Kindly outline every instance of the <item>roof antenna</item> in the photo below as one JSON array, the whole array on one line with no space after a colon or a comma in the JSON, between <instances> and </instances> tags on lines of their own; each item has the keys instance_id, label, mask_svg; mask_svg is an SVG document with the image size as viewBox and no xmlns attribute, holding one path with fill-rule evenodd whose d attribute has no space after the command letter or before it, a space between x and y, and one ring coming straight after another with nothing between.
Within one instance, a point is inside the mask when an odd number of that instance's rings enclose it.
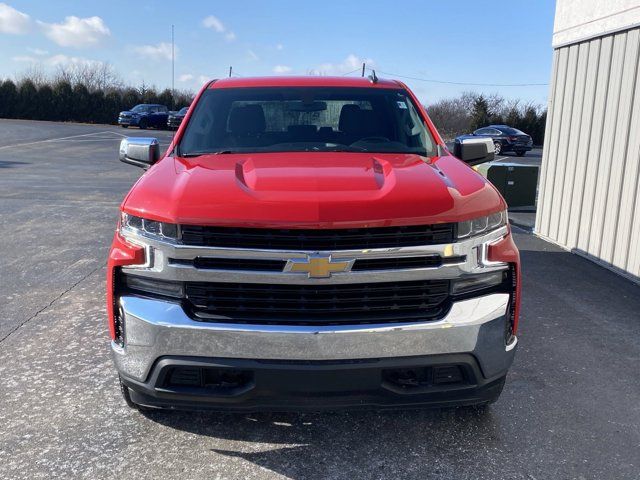
<instances>
[{"instance_id":1,"label":"roof antenna","mask_svg":"<svg viewBox=\"0 0 640 480\"><path fill-rule=\"evenodd\" d=\"M229 75L227 76L231 77L232 75L232 66L230 66L229 69Z\"/></svg>"},{"instance_id":2,"label":"roof antenna","mask_svg":"<svg viewBox=\"0 0 640 480\"><path fill-rule=\"evenodd\" d=\"M361 76L364 77L365 75L365 71L366 65L363 61L362 67L362 71Z\"/></svg>"},{"instance_id":3,"label":"roof antenna","mask_svg":"<svg viewBox=\"0 0 640 480\"><path fill-rule=\"evenodd\" d=\"M370 79L371 83L378 83L378 79L379 80L376 74L375 70L372 69L371 72L373 73L367 77Z\"/></svg>"}]
</instances>

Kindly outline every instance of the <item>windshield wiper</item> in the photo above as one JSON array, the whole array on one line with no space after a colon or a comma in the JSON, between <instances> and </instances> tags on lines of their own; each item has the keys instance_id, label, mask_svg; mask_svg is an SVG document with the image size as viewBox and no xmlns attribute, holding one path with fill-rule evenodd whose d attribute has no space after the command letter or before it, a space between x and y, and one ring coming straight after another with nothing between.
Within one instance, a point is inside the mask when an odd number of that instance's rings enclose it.
<instances>
[{"instance_id":1,"label":"windshield wiper","mask_svg":"<svg viewBox=\"0 0 640 480\"><path fill-rule=\"evenodd\" d=\"M363 147L359 147L347 145L337 145L334 147L327 147L318 151L333 152L367 152L367 149Z\"/></svg>"},{"instance_id":2,"label":"windshield wiper","mask_svg":"<svg viewBox=\"0 0 640 480\"><path fill-rule=\"evenodd\" d=\"M190 158L197 157L205 155L215 155L228 154L235 153L234 151L230 150L221 150L219 151L213 151L191 152L185 153L178 155L181 157L186 158Z\"/></svg>"}]
</instances>

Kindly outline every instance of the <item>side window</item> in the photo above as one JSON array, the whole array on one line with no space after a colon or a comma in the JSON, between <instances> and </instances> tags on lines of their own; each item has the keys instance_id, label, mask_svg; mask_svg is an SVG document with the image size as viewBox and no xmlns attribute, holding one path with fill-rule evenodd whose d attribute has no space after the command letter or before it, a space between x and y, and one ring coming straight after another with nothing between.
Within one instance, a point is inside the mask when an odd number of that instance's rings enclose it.
<instances>
[{"instance_id":1,"label":"side window","mask_svg":"<svg viewBox=\"0 0 640 480\"><path fill-rule=\"evenodd\" d=\"M491 135L500 136L501 136L505 134L499 130L495 129L491 129Z\"/></svg>"},{"instance_id":2,"label":"side window","mask_svg":"<svg viewBox=\"0 0 640 480\"><path fill-rule=\"evenodd\" d=\"M485 135L489 133L487 128L482 128L477 130L473 133L476 135Z\"/></svg>"}]
</instances>

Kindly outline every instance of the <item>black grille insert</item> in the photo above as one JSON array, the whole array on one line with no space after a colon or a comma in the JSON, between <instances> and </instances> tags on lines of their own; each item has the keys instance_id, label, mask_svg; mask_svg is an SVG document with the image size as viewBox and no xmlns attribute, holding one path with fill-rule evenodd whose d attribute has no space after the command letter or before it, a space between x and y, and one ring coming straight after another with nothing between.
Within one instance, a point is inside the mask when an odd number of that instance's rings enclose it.
<instances>
[{"instance_id":1,"label":"black grille insert","mask_svg":"<svg viewBox=\"0 0 640 480\"><path fill-rule=\"evenodd\" d=\"M270 229L185 225L181 225L182 244L193 245L234 248L310 250L315 251L327 250L385 248L439 244L455 242L455 223L429 225L371 228L314 230L306 229Z\"/></svg>"},{"instance_id":2,"label":"black grille insert","mask_svg":"<svg viewBox=\"0 0 640 480\"><path fill-rule=\"evenodd\" d=\"M285 260L252 259L197 257L193 259L169 259L170 264L192 266L199 269L203 269L260 271L282 272L286 264ZM351 271L388 270L424 268L436 268L446 264L460 263L465 261L465 256L451 257L443 259L438 255L417 257L403 257L360 259L356 260Z\"/></svg>"},{"instance_id":3,"label":"black grille insert","mask_svg":"<svg viewBox=\"0 0 640 480\"><path fill-rule=\"evenodd\" d=\"M189 265L199 269L207 269L230 270L234 271L238 270L257 271L270 271L279 272L283 271L286 261L280 260L258 259L219 258L203 257L197 257L192 260L176 259L170 259L170 264Z\"/></svg>"},{"instance_id":4,"label":"black grille insert","mask_svg":"<svg viewBox=\"0 0 640 480\"><path fill-rule=\"evenodd\" d=\"M209 321L229 321L262 324L287 324L330 325L346 323L367 323L433 320L441 318L446 314L450 305L449 298L450 281L446 280L429 280L425 281L331 285L296 285L187 282L185 286L187 302L196 318Z\"/></svg>"}]
</instances>

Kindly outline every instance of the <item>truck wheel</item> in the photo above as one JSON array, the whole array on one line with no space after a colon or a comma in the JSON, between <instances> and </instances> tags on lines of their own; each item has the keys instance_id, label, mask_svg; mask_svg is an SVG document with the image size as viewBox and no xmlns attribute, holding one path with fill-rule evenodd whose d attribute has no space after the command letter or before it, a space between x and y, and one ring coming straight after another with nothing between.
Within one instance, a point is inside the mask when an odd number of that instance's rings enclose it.
<instances>
[{"instance_id":1,"label":"truck wheel","mask_svg":"<svg viewBox=\"0 0 640 480\"><path fill-rule=\"evenodd\" d=\"M143 118L139 122L139 128L142 129L146 129L148 125L147 120Z\"/></svg>"},{"instance_id":2,"label":"truck wheel","mask_svg":"<svg viewBox=\"0 0 640 480\"><path fill-rule=\"evenodd\" d=\"M495 155L500 155L501 153L502 148L502 144L499 142L494 142L494 147Z\"/></svg>"},{"instance_id":3,"label":"truck wheel","mask_svg":"<svg viewBox=\"0 0 640 480\"><path fill-rule=\"evenodd\" d=\"M527 151L516 151L516 155L520 157L524 156L526 152Z\"/></svg>"},{"instance_id":4,"label":"truck wheel","mask_svg":"<svg viewBox=\"0 0 640 480\"><path fill-rule=\"evenodd\" d=\"M122 395L125 402L130 408L139 410L139 411L143 412L152 410L153 409L134 403L131 398L129 389L122 381L121 377L119 377L119 382Z\"/></svg>"}]
</instances>

